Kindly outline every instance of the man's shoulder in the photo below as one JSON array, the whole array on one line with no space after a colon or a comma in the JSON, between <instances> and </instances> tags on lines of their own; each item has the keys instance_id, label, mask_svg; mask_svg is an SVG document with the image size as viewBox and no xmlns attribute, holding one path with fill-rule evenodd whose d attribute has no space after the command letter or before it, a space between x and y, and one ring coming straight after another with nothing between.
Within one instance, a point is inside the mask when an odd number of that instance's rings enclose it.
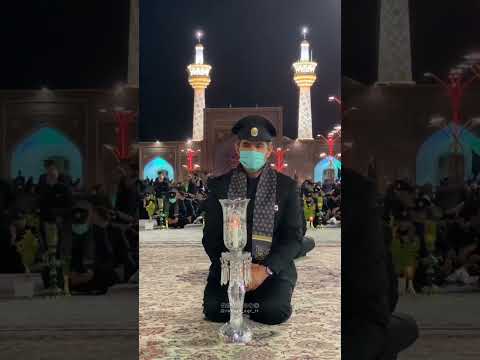
<instances>
[{"instance_id":1,"label":"man's shoulder","mask_svg":"<svg viewBox=\"0 0 480 360\"><path fill-rule=\"evenodd\" d=\"M208 178L207 182L207 186L209 189L213 187L214 188L222 185L229 182L234 170L233 169L231 170L218 176L216 176Z\"/></svg>"},{"instance_id":2,"label":"man's shoulder","mask_svg":"<svg viewBox=\"0 0 480 360\"><path fill-rule=\"evenodd\" d=\"M346 201L363 202L367 199L375 200L376 192L376 184L374 180L370 178L364 176L353 170L349 169L343 169L342 172L342 193Z\"/></svg>"},{"instance_id":3,"label":"man's shoulder","mask_svg":"<svg viewBox=\"0 0 480 360\"><path fill-rule=\"evenodd\" d=\"M350 168L343 168L342 171L342 185L345 181L349 181L363 184L367 185L372 185L374 184L374 180L363 175Z\"/></svg>"},{"instance_id":4,"label":"man's shoulder","mask_svg":"<svg viewBox=\"0 0 480 360\"><path fill-rule=\"evenodd\" d=\"M279 187L284 188L297 188L297 183L294 179L289 176L279 172L275 171L277 175L277 183Z\"/></svg>"}]
</instances>

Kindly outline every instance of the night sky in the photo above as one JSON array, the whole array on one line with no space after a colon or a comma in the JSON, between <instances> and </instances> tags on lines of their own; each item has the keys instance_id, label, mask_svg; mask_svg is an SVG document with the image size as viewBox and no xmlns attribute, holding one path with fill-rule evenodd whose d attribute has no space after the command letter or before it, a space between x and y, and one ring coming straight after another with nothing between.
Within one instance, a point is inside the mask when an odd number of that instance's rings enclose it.
<instances>
[{"instance_id":1,"label":"night sky","mask_svg":"<svg viewBox=\"0 0 480 360\"><path fill-rule=\"evenodd\" d=\"M19 1L3 1L0 16L0 40L1 46L0 67L0 89L38 89L44 86L54 89L89 88L112 88L117 82L126 81L128 56L129 0L84 0L80 1L66 0L21 0Z\"/></svg>"},{"instance_id":2,"label":"night sky","mask_svg":"<svg viewBox=\"0 0 480 360\"><path fill-rule=\"evenodd\" d=\"M478 17L480 10L480 1L476 0L466 1L445 1L424 0L420 1L410 1L412 40L413 76L415 81L420 82L426 81L422 78L425 72L433 72L442 77L446 76L452 67L463 61L463 56L472 51L480 51L480 24ZM342 0L342 75L347 76L368 84L375 83L377 76L377 40L379 0Z\"/></svg>"},{"instance_id":3,"label":"night sky","mask_svg":"<svg viewBox=\"0 0 480 360\"><path fill-rule=\"evenodd\" d=\"M305 0L292 2L287 0L237 1L199 1L183 0L167 3L156 0L141 0L141 102L140 133L143 139L181 140L191 135L193 90L188 85L186 67L193 59L194 31L199 27L205 31L206 60L212 65L212 82L207 90L207 107L243 106L284 106L285 135L296 137L298 91L292 79L291 63L299 56L299 27L305 24L311 28L310 39L315 60L319 63L317 70L318 79L312 91L314 126L315 132L325 132L335 123L337 109L326 101L328 94L339 93L340 17L339 0ZM127 77L129 0L42 1L24 0L4 3L0 15L0 40L2 45L0 89L71 88L110 88ZM480 48L478 39L480 0L460 1L411 1L414 78L418 81L424 72L431 71L443 75L467 53ZM342 0L342 73L368 84L376 80L378 0Z\"/></svg>"},{"instance_id":4,"label":"night sky","mask_svg":"<svg viewBox=\"0 0 480 360\"><path fill-rule=\"evenodd\" d=\"M300 31L302 24L310 27L309 39L313 52L314 59L318 62L316 83L312 89L312 108L315 133L328 131L339 119L338 108L327 101L328 95L338 95L340 87L340 8L338 0L297 0L225 1L211 0L195 1L176 0L173 6L165 7L165 2L154 0L142 0L140 12L140 134L141 140L184 140L192 135L193 91L188 84L186 66L194 60L195 30L200 28L204 31L205 61L214 67L211 72L212 81L206 91L206 107L280 106L284 107L284 135L296 138L297 134L298 90L293 81L292 63L299 58L301 36Z\"/></svg>"}]
</instances>

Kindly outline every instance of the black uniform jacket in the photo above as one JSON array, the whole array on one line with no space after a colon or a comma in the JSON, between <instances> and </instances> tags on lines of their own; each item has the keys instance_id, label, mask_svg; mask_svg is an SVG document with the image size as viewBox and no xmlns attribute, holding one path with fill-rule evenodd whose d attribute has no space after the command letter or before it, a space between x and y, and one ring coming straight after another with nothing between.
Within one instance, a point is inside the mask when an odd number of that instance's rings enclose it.
<instances>
[{"instance_id":1,"label":"black uniform jacket","mask_svg":"<svg viewBox=\"0 0 480 360\"><path fill-rule=\"evenodd\" d=\"M397 290L392 271L391 257L387 249L381 210L376 204L376 183L353 171L345 168L342 172L342 251L341 259L342 267L341 277L342 281L342 301L341 305L342 317L342 359L366 360L377 359L385 344L387 328L390 320L390 316L396 302L395 294Z\"/></svg>"},{"instance_id":2,"label":"black uniform jacket","mask_svg":"<svg viewBox=\"0 0 480 360\"><path fill-rule=\"evenodd\" d=\"M257 263L270 267L275 276L289 281L292 285L296 285L297 273L293 259L300 250L301 246L302 232L301 213L298 198L298 188L296 182L287 176L277 172L276 207L273 237L270 252L264 260ZM209 278L216 281L220 281L221 268L220 264L221 252L227 252L223 239L223 217L221 205L218 199L226 199L233 170L223 175L210 179L208 183L208 195L205 205L206 209L205 224L202 243L212 263L210 269ZM247 231L248 235L247 244L244 250L250 252L252 248L252 232L254 201L252 196L247 209ZM256 189L257 180L249 180L248 191L251 196Z\"/></svg>"}]
</instances>

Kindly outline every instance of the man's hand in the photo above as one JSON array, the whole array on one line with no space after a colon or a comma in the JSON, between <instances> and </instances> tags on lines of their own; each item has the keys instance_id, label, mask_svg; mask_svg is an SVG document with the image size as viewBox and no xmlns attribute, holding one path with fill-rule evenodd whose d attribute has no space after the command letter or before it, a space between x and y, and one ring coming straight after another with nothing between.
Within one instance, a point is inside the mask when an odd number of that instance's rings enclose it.
<instances>
[{"instance_id":1,"label":"man's hand","mask_svg":"<svg viewBox=\"0 0 480 360\"><path fill-rule=\"evenodd\" d=\"M250 284L246 287L246 291L252 291L257 289L265 280L269 275L267 272L266 267L262 265L256 264L252 264L251 267L251 279Z\"/></svg>"}]
</instances>

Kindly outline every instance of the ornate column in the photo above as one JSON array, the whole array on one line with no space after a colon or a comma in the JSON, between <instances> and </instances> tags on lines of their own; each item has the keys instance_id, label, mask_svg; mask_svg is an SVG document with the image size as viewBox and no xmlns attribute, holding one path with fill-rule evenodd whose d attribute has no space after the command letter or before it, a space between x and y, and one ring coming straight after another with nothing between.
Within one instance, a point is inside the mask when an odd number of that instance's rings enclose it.
<instances>
[{"instance_id":1,"label":"ornate column","mask_svg":"<svg viewBox=\"0 0 480 360\"><path fill-rule=\"evenodd\" d=\"M128 67L128 78L127 80L130 87L139 88L139 0L130 0L130 14L129 37L129 44Z\"/></svg>"},{"instance_id":2,"label":"ornate column","mask_svg":"<svg viewBox=\"0 0 480 360\"><path fill-rule=\"evenodd\" d=\"M312 61L312 56L310 52L309 44L306 38L307 29L305 27L303 30L304 39L301 44L301 53L300 60L293 64L294 72L294 80L299 88L299 101L298 124L298 133L297 138L301 140L313 140L312 127L311 95L311 87L314 83L316 79L315 71L317 63Z\"/></svg>"},{"instance_id":3,"label":"ornate column","mask_svg":"<svg viewBox=\"0 0 480 360\"><path fill-rule=\"evenodd\" d=\"M192 141L202 141L204 133L204 119L205 97L205 90L210 82L210 78L209 74L211 69L211 65L204 64L204 59L203 52L204 48L200 41L203 33L199 32L197 34L198 43L195 47L195 63L188 66L189 77L188 81L194 90L194 99L193 122L193 130Z\"/></svg>"},{"instance_id":4,"label":"ornate column","mask_svg":"<svg viewBox=\"0 0 480 360\"><path fill-rule=\"evenodd\" d=\"M380 24L379 43L378 66L378 83L404 83L409 84L413 83L412 79L410 25L409 0L381 0L380 11Z\"/></svg>"}]
</instances>

